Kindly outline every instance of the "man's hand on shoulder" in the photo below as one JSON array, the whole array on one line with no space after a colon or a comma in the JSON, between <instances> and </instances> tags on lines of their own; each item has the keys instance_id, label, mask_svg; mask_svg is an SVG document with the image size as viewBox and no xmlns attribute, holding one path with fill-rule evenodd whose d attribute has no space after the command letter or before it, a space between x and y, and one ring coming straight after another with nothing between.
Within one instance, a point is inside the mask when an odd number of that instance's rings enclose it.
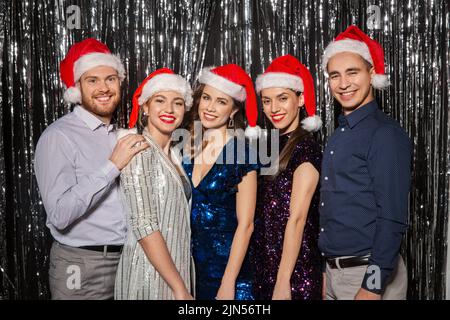
<instances>
[{"instance_id":1,"label":"man's hand on shoulder","mask_svg":"<svg viewBox=\"0 0 450 320\"><path fill-rule=\"evenodd\" d=\"M129 134L124 137L119 139L113 151L109 160L114 163L117 168L121 170L127 165L136 154L145 149L149 147L149 144L145 140L145 139L142 135L134 134Z\"/></svg>"}]
</instances>

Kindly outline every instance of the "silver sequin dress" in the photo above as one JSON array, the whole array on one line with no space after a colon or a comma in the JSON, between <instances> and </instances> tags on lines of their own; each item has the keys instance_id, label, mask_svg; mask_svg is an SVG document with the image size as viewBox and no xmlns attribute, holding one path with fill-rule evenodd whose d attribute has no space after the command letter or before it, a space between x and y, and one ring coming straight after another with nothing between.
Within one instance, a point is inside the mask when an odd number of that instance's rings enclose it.
<instances>
[{"instance_id":1,"label":"silver sequin dress","mask_svg":"<svg viewBox=\"0 0 450 320\"><path fill-rule=\"evenodd\" d=\"M115 286L115 300L172 300L173 296L171 289L149 261L138 241L156 231L160 231L167 245L170 254L187 288L191 289L191 275L193 268L190 250L190 205L191 189L182 167L178 165L181 176L161 148L155 143L145 129L143 135L151 146L137 155L122 171L120 178L125 207L127 208L128 233L118 268ZM176 158L172 151L172 159Z\"/></svg>"}]
</instances>

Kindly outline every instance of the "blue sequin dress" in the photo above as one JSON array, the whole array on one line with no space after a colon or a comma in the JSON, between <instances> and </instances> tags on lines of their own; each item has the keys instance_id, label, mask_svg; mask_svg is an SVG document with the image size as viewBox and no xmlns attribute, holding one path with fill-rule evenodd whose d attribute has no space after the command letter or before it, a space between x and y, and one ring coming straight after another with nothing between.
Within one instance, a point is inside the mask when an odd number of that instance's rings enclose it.
<instances>
[{"instance_id":1,"label":"blue sequin dress","mask_svg":"<svg viewBox=\"0 0 450 320\"><path fill-rule=\"evenodd\" d=\"M196 280L196 299L203 300L212 300L216 297L228 260L235 231L237 227L236 200L237 186L245 175L251 171L260 169L256 160L256 153L244 140L234 137L225 145L217 159L207 174L195 188L192 184L193 163L184 158L183 166L191 182L193 192L192 197L191 229L192 235L192 254L195 262ZM253 300L252 275L248 257L245 257L236 283L235 300Z\"/></svg>"}]
</instances>

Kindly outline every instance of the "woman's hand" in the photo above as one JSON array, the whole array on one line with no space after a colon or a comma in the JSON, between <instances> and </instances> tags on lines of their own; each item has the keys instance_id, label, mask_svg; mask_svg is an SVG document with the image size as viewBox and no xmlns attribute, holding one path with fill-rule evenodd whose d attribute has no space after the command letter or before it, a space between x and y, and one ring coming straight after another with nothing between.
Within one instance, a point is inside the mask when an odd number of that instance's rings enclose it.
<instances>
[{"instance_id":1,"label":"woman's hand","mask_svg":"<svg viewBox=\"0 0 450 320\"><path fill-rule=\"evenodd\" d=\"M235 282L230 282L232 281L226 283L222 283L218 291L216 296L216 300L234 300L235 298Z\"/></svg>"},{"instance_id":2,"label":"woman's hand","mask_svg":"<svg viewBox=\"0 0 450 320\"><path fill-rule=\"evenodd\" d=\"M275 285L272 297L272 300L290 300L292 299L291 292L291 286L289 282L290 281L277 281Z\"/></svg>"},{"instance_id":3,"label":"woman's hand","mask_svg":"<svg viewBox=\"0 0 450 320\"><path fill-rule=\"evenodd\" d=\"M193 296L185 289L178 292L173 292L175 300L194 300Z\"/></svg>"}]
</instances>

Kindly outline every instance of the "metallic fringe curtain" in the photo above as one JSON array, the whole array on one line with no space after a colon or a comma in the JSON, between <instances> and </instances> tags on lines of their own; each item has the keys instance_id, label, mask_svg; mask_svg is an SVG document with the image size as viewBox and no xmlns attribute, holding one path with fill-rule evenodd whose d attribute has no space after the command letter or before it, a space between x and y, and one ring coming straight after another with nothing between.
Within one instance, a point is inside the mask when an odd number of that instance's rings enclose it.
<instances>
[{"instance_id":1,"label":"metallic fringe curtain","mask_svg":"<svg viewBox=\"0 0 450 320\"><path fill-rule=\"evenodd\" d=\"M381 108L399 122L414 142L413 185L410 196L410 224L403 248L409 275L409 299L445 299L450 170L449 143L449 13L448 2L444 0L413 0L405 1L383 0L302 0L217 0L213 1L177 0L100 1L78 0L19 1L5 0L0 3L0 105L0 299L49 299L48 280L48 257L51 238L45 224L45 213L33 173L34 150L39 136L48 125L69 111L62 98L62 86L59 76L59 63L73 43L87 37L95 37L104 42L125 61L128 75L124 88L123 102L115 117L121 126L125 126L133 91L150 71L163 66L172 68L193 82L201 67L234 62L241 65L255 78L276 56L289 53L297 57L309 67L315 79L319 113L325 124L318 138L323 144L334 130L339 109L335 107L320 66L323 48L350 24L356 24L384 45L388 73L393 84L386 92L376 94Z\"/></svg>"}]
</instances>

